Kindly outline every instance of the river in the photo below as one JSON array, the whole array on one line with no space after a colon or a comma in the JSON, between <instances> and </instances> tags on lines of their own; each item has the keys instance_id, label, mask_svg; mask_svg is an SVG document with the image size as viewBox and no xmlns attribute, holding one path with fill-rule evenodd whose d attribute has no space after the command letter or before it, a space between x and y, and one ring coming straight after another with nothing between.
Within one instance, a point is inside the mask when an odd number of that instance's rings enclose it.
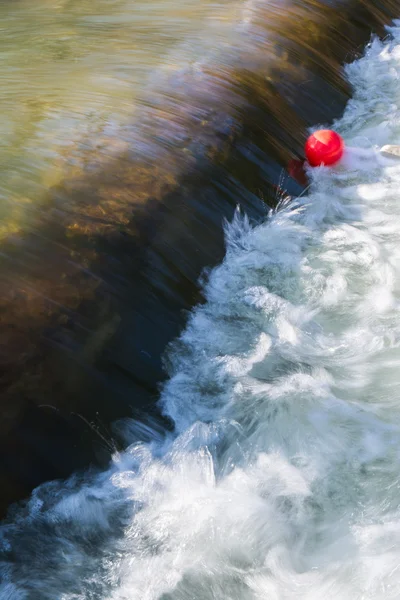
<instances>
[{"instance_id":1,"label":"river","mask_svg":"<svg viewBox=\"0 0 400 600\"><path fill-rule=\"evenodd\" d=\"M397 599L400 594L400 462L399 457L400 325L400 218L399 197L400 163L378 155L378 146L400 142L400 23L395 25L388 40L371 42L363 57L345 68L354 92L342 117L332 125L344 137L348 152L339 167L313 171L309 192L289 202L283 198L275 211L253 224L240 210L225 228L226 256L203 280L205 302L193 309L182 334L169 346L164 359L168 375L159 400L162 412L176 425L173 432L159 431L129 418L118 425L128 449L115 453L109 470L79 474L64 482L50 482L36 489L26 505L13 510L1 529L1 598L9 600L68 600L89 599L192 600L338 599L342 600Z\"/></svg>"}]
</instances>

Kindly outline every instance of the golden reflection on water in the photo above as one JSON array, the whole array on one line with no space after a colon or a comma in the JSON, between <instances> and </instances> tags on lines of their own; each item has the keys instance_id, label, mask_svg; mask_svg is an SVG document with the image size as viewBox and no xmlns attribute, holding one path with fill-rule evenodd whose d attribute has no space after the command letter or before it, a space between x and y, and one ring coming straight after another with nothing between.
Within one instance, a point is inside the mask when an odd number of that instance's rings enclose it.
<instances>
[{"instance_id":1,"label":"golden reflection on water","mask_svg":"<svg viewBox=\"0 0 400 600\"><path fill-rule=\"evenodd\" d=\"M0 239L7 233L13 232L26 219L29 224L28 204L42 199L45 190L55 184L61 176L64 158L71 156L71 149L80 141L86 145L107 127L110 134L133 116L137 99L151 79L151 74L156 68L167 69L183 58L179 53L172 54L172 49L188 39L195 53L197 43L208 29L224 36L224 23L234 20L237 9L233 4L200 0L185 0L184 4L171 0L149 2L126 0L11 0L0 3Z\"/></svg>"}]
</instances>

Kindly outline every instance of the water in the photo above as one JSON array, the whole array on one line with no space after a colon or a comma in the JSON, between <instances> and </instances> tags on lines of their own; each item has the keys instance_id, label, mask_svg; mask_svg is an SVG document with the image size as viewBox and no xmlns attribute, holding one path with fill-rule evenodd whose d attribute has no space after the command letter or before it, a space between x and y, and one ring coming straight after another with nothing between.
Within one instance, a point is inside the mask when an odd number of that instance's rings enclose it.
<instances>
[{"instance_id":1,"label":"water","mask_svg":"<svg viewBox=\"0 0 400 600\"><path fill-rule=\"evenodd\" d=\"M252 227L240 213L226 229L227 251L224 262L210 273L205 284L206 303L193 311L183 335L171 347L165 360L170 377L160 397L164 412L176 422L176 434L157 434L130 420L118 426L128 442L139 431L143 441L116 455L108 472L79 475L66 482L53 482L36 489L26 507L16 508L1 530L1 598L6 600L41 599L173 600L358 599L397 599L400 594L400 406L398 400L400 389L400 216L399 199L400 163L380 156L375 149L380 145L400 142L400 21L392 30L392 40L371 43L364 57L347 68L355 92L343 116L335 125L350 148L340 168L315 171L309 194L282 206L263 223Z\"/></svg>"},{"instance_id":2,"label":"water","mask_svg":"<svg viewBox=\"0 0 400 600\"><path fill-rule=\"evenodd\" d=\"M154 233L161 221L155 203L161 198L171 211L171 189L178 175L193 170L198 131L212 130L208 137L216 139L216 127L204 127L197 111L211 109L211 85L200 81L201 97L173 104L173 93L186 96L181 77L198 71L192 64L225 47L242 22L243 2L188 2L182 7L171 1L144 3L121 0L78 1L39 0L33 4L20 0L0 4L1 119L0 130L0 377L3 417L0 424L0 519L11 502L26 496L42 481L66 476L89 463L108 465L110 454L103 433L113 419L142 410L148 414L158 393L157 384L162 376L160 355L163 348L181 329L182 319L178 313L184 304L193 305L199 271L208 260L196 250L187 253L190 273L186 271L184 285L177 284L177 269L167 250L155 251ZM150 292L144 255L150 246L161 275L153 277L162 293ZM217 264L223 249L220 211L213 216L217 233L206 247ZM173 235L182 241L189 229L179 206L179 218L167 227L169 247L175 247ZM187 119L191 150L182 145L180 122ZM180 308L171 311L171 295ZM155 297L161 307L158 311L151 304ZM167 245L160 234L156 242ZM200 188L198 169L195 185Z\"/></svg>"},{"instance_id":3,"label":"water","mask_svg":"<svg viewBox=\"0 0 400 600\"><path fill-rule=\"evenodd\" d=\"M182 53L178 55L176 49L190 38L194 53L200 39L205 43L212 36L215 44L233 33L225 32L227 21L231 26L240 7L233 1L226 10L225 3L191 0L181 7L172 1L131 3L125 0L99 0L94 7L91 1L59 0L40 0L33 4L27 0L15 2L2 2L0 6L1 37L0 42L1 87L0 108L2 119L0 126L0 184L1 212L0 239L31 224L29 204L43 202L45 192L60 181L64 175L65 161L74 156L77 167L92 143L96 146L101 135L116 136L117 129L133 119L141 98L156 72L161 76L163 72L179 68L182 63ZM194 59L186 47L185 60ZM108 156L116 144L109 141Z\"/></svg>"}]
</instances>

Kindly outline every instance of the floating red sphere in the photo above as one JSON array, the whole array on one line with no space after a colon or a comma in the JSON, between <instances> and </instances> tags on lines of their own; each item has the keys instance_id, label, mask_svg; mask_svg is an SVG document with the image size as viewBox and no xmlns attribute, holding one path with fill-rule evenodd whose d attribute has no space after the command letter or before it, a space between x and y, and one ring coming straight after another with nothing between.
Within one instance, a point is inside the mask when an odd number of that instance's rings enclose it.
<instances>
[{"instance_id":1,"label":"floating red sphere","mask_svg":"<svg viewBox=\"0 0 400 600\"><path fill-rule=\"evenodd\" d=\"M324 165L327 166L333 165L339 161L343 155L344 149L344 142L341 136L332 130L318 130L311 135L307 140L305 146L305 153L309 164L313 167Z\"/></svg>"}]
</instances>

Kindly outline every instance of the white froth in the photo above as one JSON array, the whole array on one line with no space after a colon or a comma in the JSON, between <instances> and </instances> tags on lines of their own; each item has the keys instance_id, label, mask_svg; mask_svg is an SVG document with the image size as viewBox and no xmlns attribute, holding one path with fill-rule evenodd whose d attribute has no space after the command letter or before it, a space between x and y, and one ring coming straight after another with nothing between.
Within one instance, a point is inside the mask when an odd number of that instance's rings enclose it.
<instances>
[{"instance_id":1,"label":"white froth","mask_svg":"<svg viewBox=\"0 0 400 600\"><path fill-rule=\"evenodd\" d=\"M380 156L376 147L400 142L400 26L392 28L392 40L372 42L364 58L347 67L355 94L335 127L344 137L349 150L338 168L314 170L310 192L254 228L239 213L227 230L227 251L225 261L211 273L205 290L207 302L193 311L185 331L169 351L167 361L170 377L160 397L164 412L176 422L176 435L161 441L156 434L153 443L131 446L102 477L69 483L69 489L51 483L36 491L26 514L4 529L1 598L82 600L88 598L159 600L329 600L397 600L400 596L400 162Z\"/></svg>"}]
</instances>

